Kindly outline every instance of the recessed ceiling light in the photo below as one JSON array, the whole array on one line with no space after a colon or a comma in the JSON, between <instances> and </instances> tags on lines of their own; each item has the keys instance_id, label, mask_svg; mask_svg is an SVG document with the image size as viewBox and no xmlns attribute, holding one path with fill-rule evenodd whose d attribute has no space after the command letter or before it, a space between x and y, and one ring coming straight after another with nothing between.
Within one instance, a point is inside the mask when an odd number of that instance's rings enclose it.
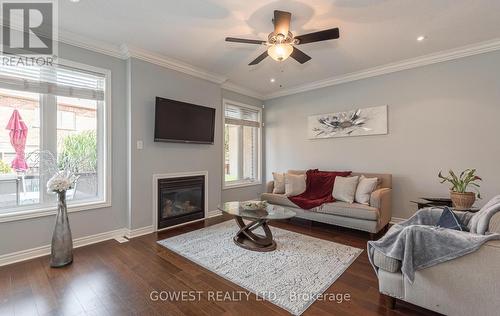
<instances>
[{"instance_id":1,"label":"recessed ceiling light","mask_svg":"<svg viewBox=\"0 0 500 316\"><path fill-rule=\"evenodd\" d=\"M422 35L417 37L417 41L421 42L422 41L426 39L426 37Z\"/></svg>"},{"instance_id":2,"label":"recessed ceiling light","mask_svg":"<svg viewBox=\"0 0 500 316\"><path fill-rule=\"evenodd\" d=\"M70 2L76 3L80 1L81 0L70 0Z\"/></svg>"},{"instance_id":3,"label":"recessed ceiling light","mask_svg":"<svg viewBox=\"0 0 500 316\"><path fill-rule=\"evenodd\" d=\"M272 83L276 82L275 81L275 78L271 78L270 81Z\"/></svg>"}]
</instances>

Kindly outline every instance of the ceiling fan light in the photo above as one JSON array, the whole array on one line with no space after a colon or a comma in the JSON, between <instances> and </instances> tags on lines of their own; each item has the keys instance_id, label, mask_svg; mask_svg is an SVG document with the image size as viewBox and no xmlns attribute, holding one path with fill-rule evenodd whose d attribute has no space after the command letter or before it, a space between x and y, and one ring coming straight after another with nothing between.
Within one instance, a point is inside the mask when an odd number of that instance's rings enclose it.
<instances>
[{"instance_id":1,"label":"ceiling fan light","mask_svg":"<svg viewBox=\"0 0 500 316\"><path fill-rule=\"evenodd\" d=\"M289 44L274 44L269 47L267 52L269 56L273 59L277 61L283 61L287 59L291 54L293 51L293 46Z\"/></svg>"}]
</instances>

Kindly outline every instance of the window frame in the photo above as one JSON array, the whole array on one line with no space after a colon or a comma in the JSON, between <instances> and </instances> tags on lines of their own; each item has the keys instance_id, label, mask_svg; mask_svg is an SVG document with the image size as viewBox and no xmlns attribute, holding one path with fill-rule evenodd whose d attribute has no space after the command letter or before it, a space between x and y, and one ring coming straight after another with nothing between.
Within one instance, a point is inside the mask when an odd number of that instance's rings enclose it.
<instances>
[{"instance_id":1,"label":"window frame","mask_svg":"<svg viewBox=\"0 0 500 316\"><path fill-rule=\"evenodd\" d=\"M263 121L262 123L263 106L260 107L239 102L224 98L223 97L222 104L222 112L221 116L222 126L222 189L224 190L229 189L246 187L260 185L262 184L262 158L263 154L262 150L263 146L262 141L262 137ZM254 110L258 112L258 118L259 124L257 140L258 141L257 150L258 151L257 158L257 177L255 181L241 180L230 181L226 182L225 179L225 148L224 143L226 130L225 127L225 113L227 105L232 105L249 109Z\"/></svg>"},{"instance_id":2,"label":"window frame","mask_svg":"<svg viewBox=\"0 0 500 316\"><path fill-rule=\"evenodd\" d=\"M102 128L103 135L98 140L98 158L103 157L98 162L98 174L103 178L99 196L97 200L68 203L68 213L107 208L112 206L112 127L112 107L111 70L93 66L60 58L54 64L56 64L73 68L85 71L90 71L104 75L105 88L104 93L104 110L97 113L97 126ZM57 212L57 206L54 202L54 205L37 207L36 205L28 205L25 207L19 207L15 211L0 213L0 223L55 215ZM40 140L41 145L47 136L45 131L42 130L43 122L43 113L40 113L40 127L41 131ZM40 100L48 95L40 94ZM43 190L46 190L44 185Z\"/></svg>"}]
</instances>

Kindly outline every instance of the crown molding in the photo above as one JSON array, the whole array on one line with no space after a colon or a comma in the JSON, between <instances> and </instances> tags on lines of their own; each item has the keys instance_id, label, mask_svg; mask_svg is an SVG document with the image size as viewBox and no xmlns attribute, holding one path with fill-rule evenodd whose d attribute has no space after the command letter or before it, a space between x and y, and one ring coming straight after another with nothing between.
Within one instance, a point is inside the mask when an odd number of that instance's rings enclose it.
<instances>
[{"instance_id":1,"label":"crown molding","mask_svg":"<svg viewBox=\"0 0 500 316\"><path fill-rule=\"evenodd\" d=\"M227 78L221 75L209 72L191 65L168 57L163 55L154 53L124 44L119 45L115 45L90 39L67 31L62 31L59 35L59 41L71 45L124 60L131 58L136 58L142 60L170 69L184 73L192 76L210 81L221 85L222 88L228 90L252 97L262 100L264 99L264 95L252 90L227 81Z\"/></svg>"},{"instance_id":2,"label":"crown molding","mask_svg":"<svg viewBox=\"0 0 500 316\"><path fill-rule=\"evenodd\" d=\"M378 76L438 63L494 51L500 50L500 38L421 56L342 75L332 77L282 90L268 94L263 94L236 84L229 81L225 76L207 71L189 64L163 55L127 45L116 45L88 38L68 31L59 30L59 41L71 45L103 54L122 59L135 58L145 61L170 69L219 84L224 89L262 100L267 100L336 85Z\"/></svg>"},{"instance_id":3,"label":"crown molding","mask_svg":"<svg viewBox=\"0 0 500 316\"><path fill-rule=\"evenodd\" d=\"M120 46L88 38L75 33L63 30L59 30L58 41L67 44L99 53L113 57L123 59L123 55L120 49Z\"/></svg>"},{"instance_id":4,"label":"crown molding","mask_svg":"<svg viewBox=\"0 0 500 316\"><path fill-rule=\"evenodd\" d=\"M302 85L265 95L265 100L267 100L308 91L359 80L382 75L415 68L433 64L457 59L484 53L500 50L500 38L492 40L443 51L384 65L342 75L332 77L325 79Z\"/></svg>"},{"instance_id":5,"label":"crown molding","mask_svg":"<svg viewBox=\"0 0 500 316\"><path fill-rule=\"evenodd\" d=\"M58 40L63 43L92 51L117 58L124 59L134 58L149 62L163 67L184 73L192 76L210 81L221 85L222 88L248 96L263 100L265 95L227 81L228 79L221 75L209 72L184 62L179 61L160 54L154 53L124 44L119 45L115 45L105 42L95 40L67 31L60 31Z\"/></svg>"},{"instance_id":6,"label":"crown molding","mask_svg":"<svg viewBox=\"0 0 500 316\"><path fill-rule=\"evenodd\" d=\"M227 81L220 86L224 89L244 95L255 98L260 100L264 100L266 96L253 90L240 86L229 81Z\"/></svg>"},{"instance_id":7,"label":"crown molding","mask_svg":"<svg viewBox=\"0 0 500 316\"><path fill-rule=\"evenodd\" d=\"M151 52L138 48L132 47L128 45L120 45L121 50L123 58L134 58L149 62L163 67L177 71L196 77L210 81L219 84L223 83L228 79L221 75L209 72L202 69L181 61L171 58L167 57L163 55Z\"/></svg>"}]
</instances>

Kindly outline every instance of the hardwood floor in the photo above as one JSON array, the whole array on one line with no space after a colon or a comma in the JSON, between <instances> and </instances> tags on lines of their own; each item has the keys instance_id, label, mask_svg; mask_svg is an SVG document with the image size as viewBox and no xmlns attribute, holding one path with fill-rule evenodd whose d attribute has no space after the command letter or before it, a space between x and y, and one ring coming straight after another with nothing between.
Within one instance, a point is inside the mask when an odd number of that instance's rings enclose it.
<instances>
[{"instance_id":1,"label":"hardwood floor","mask_svg":"<svg viewBox=\"0 0 500 316\"><path fill-rule=\"evenodd\" d=\"M48 256L0 268L0 315L289 315L286 311L269 302L260 300L252 294L248 301L215 301L207 296L208 291L244 291L244 289L201 267L157 244L156 241L230 219L225 215L170 230L136 238L122 244L112 240L76 249L73 264L62 269L50 269ZM303 315L436 315L431 312L399 301L395 310L387 309L384 297L379 295L377 281L365 251L325 293L349 293L352 300L341 303L316 301ZM296 232L364 249L369 236L365 233L329 225L294 219L289 222L277 222L272 225ZM150 293L154 291L203 291L201 300L183 302L150 300Z\"/></svg>"}]
</instances>

